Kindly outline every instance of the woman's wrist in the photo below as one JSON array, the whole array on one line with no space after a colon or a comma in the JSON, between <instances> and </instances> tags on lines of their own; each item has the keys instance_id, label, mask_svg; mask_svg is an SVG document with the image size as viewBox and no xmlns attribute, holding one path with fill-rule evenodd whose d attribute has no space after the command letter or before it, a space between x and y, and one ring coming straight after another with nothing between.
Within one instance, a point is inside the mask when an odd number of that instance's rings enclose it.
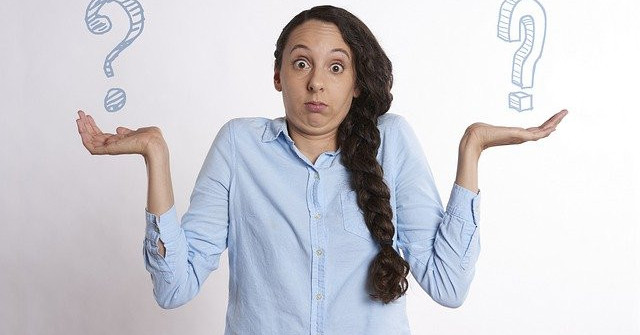
<instances>
[{"instance_id":1,"label":"woman's wrist","mask_svg":"<svg viewBox=\"0 0 640 335\"><path fill-rule=\"evenodd\" d=\"M483 145L479 141L477 137L472 133L472 129L468 128L461 140L459 144L459 155L464 156L468 158L479 159L480 156L483 150Z\"/></svg>"},{"instance_id":2,"label":"woman's wrist","mask_svg":"<svg viewBox=\"0 0 640 335\"><path fill-rule=\"evenodd\" d=\"M164 139L160 133L150 138L145 147L142 154L146 162L161 160L168 158L169 154L168 147Z\"/></svg>"},{"instance_id":3,"label":"woman's wrist","mask_svg":"<svg viewBox=\"0 0 640 335\"><path fill-rule=\"evenodd\" d=\"M468 129L465 133L460 142L459 148L458 163L455 183L476 193L478 193L478 163L480 155L482 151L482 146Z\"/></svg>"}]
</instances>

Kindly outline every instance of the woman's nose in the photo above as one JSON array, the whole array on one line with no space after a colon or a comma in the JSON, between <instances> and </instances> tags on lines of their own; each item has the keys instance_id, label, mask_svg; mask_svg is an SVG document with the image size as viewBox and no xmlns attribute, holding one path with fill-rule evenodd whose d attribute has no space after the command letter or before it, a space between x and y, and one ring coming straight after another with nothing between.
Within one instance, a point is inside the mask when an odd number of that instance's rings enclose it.
<instances>
[{"instance_id":1,"label":"woman's nose","mask_svg":"<svg viewBox=\"0 0 640 335\"><path fill-rule=\"evenodd\" d=\"M311 91L323 91L324 89L324 79L323 79L321 71L314 68L309 79L308 86L308 90Z\"/></svg>"}]
</instances>

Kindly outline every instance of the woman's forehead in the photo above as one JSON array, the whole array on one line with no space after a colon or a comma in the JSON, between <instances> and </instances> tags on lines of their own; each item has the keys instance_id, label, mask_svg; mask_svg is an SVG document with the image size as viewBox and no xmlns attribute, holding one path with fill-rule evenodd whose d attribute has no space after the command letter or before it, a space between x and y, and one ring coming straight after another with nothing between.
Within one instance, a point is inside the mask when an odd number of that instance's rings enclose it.
<instances>
[{"instance_id":1,"label":"woman's forehead","mask_svg":"<svg viewBox=\"0 0 640 335\"><path fill-rule=\"evenodd\" d=\"M286 48L286 53L289 53L295 49L321 50L325 49L328 51L344 50L350 58L351 52L349 46L344 40L338 27L333 23L316 20L309 20L300 25L293 30L288 38Z\"/></svg>"}]
</instances>

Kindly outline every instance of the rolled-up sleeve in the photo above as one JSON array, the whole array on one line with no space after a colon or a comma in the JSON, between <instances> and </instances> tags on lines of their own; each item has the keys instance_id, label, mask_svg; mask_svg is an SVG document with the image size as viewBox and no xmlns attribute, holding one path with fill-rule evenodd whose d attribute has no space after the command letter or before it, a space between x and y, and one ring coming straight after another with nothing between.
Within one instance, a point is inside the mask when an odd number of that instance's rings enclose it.
<instances>
[{"instance_id":1,"label":"rolled-up sleeve","mask_svg":"<svg viewBox=\"0 0 640 335\"><path fill-rule=\"evenodd\" d=\"M466 298L475 270L475 266L480 250L479 229L479 216L480 192L476 193L454 183L450 195L446 210L443 208L430 167L416 135L406 120L400 116L394 128L399 154L397 158L398 169L395 177L396 197L396 209L398 233L398 246L403 252L404 257L410 265L412 275L429 296L441 305L453 308L460 306Z\"/></svg>"},{"instance_id":2,"label":"rolled-up sleeve","mask_svg":"<svg viewBox=\"0 0 640 335\"><path fill-rule=\"evenodd\" d=\"M156 300L162 308L175 308L187 303L196 295L211 272L218 268L221 254L227 247L229 220L229 199L233 168L235 162L232 135L232 119L220 129L206 157L190 198L190 205L180 224L175 206L171 207L167 212L157 215L145 211L146 217L146 229L143 247L143 256L146 269L150 273L153 284L153 293ZM166 251L164 257L158 253L158 239L162 240Z\"/></svg>"}]
</instances>

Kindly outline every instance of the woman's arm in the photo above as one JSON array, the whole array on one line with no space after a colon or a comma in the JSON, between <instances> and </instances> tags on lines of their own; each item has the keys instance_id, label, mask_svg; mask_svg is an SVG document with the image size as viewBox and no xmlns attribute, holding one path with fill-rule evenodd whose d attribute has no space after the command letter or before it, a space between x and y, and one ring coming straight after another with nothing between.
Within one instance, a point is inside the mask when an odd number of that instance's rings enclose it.
<instances>
[{"instance_id":1,"label":"woman's arm","mask_svg":"<svg viewBox=\"0 0 640 335\"><path fill-rule=\"evenodd\" d=\"M412 274L421 287L439 304L449 307L459 307L466 298L475 270L475 265L480 251L479 234L478 228L480 195L478 187L478 161L482 150L492 146L520 143L545 137L551 133L567 112L560 112L538 127L525 129L510 127L498 127L476 122L467 129L460 142L456 180L444 213L431 171L420 147L416 145L419 141L406 121L398 122L398 147L403 149L395 160L401 168L396 178L398 246L403 249L403 255L410 264Z\"/></svg>"},{"instance_id":2,"label":"woman's arm","mask_svg":"<svg viewBox=\"0 0 640 335\"><path fill-rule=\"evenodd\" d=\"M143 156L147 167L148 181L147 204L147 210L151 213L159 215L170 209L174 203L174 199L169 164L169 151L160 129L156 127L146 127L133 130L122 127L118 127L115 134L103 133L90 115L86 115L83 111L78 111L77 127L84 146L92 155L106 155L139 154ZM164 244L159 239L158 244L158 251L164 258L165 254Z\"/></svg>"},{"instance_id":3,"label":"woman's arm","mask_svg":"<svg viewBox=\"0 0 640 335\"><path fill-rule=\"evenodd\" d=\"M538 127L532 127L528 128L495 126L478 122L469 126L462 138L459 147L457 173L455 182L460 186L464 187L478 194L478 162L481 152L488 147L523 143L529 141L534 141L549 136L556 128L559 123L568 113L565 109L554 115Z\"/></svg>"},{"instance_id":4,"label":"woman's arm","mask_svg":"<svg viewBox=\"0 0 640 335\"><path fill-rule=\"evenodd\" d=\"M147 204L147 211L152 214L159 216L169 210L174 205L174 198L171 178L169 158L169 152L166 144L161 135L149 144L147 152L144 156L147 169L148 181ZM165 256L165 250L164 243L159 238L158 243L158 251L160 255Z\"/></svg>"},{"instance_id":5,"label":"woman's arm","mask_svg":"<svg viewBox=\"0 0 640 335\"><path fill-rule=\"evenodd\" d=\"M151 276L154 287L153 291L155 299L162 308L175 308L188 302L197 294L209 274L219 266L220 256L227 246L229 220L228 209L230 188L234 161L234 152L229 121L219 132L206 158L190 199L189 208L180 222L174 204L174 200L169 163L169 151L159 128L155 127L140 128L134 131L123 127L118 127L115 134L102 133L91 117L80 111L77 123L83 144L92 155L140 154L144 157L148 174L148 191L146 215L146 226L143 253L145 265Z\"/></svg>"}]
</instances>

